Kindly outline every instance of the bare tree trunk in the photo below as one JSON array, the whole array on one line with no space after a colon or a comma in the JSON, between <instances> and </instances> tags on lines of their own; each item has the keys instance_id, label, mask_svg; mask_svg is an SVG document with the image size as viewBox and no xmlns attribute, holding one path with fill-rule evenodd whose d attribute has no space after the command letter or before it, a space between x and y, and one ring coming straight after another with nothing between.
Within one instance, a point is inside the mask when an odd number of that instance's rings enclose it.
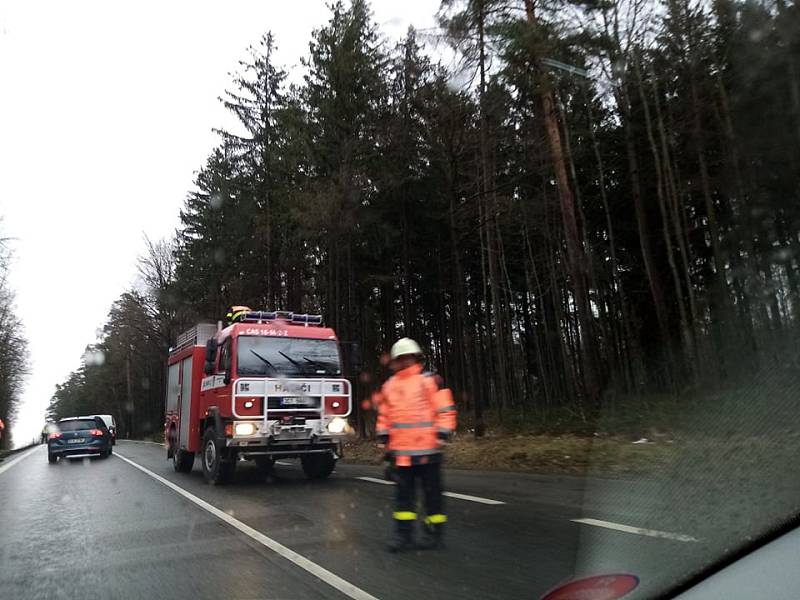
<instances>
[{"instance_id":1,"label":"bare tree trunk","mask_svg":"<svg viewBox=\"0 0 800 600\"><path fill-rule=\"evenodd\" d=\"M635 139L628 100L627 87L624 87L617 102L622 110L626 152L631 189L639 236L640 248L657 319L659 326L660 337L667 350L671 370L674 362L669 331L669 322L662 282L653 256L652 245L650 238L650 229L642 198L638 154L635 145Z\"/></svg>"},{"instance_id":2,"label":"bare tree trunk","mask_svg":"<svg viewBox=\"0 0 800 600\"><path fill-rule=\"evenodd\" d=\"M717 71L717 90L720 102L720 113L719 117L726 141L724 145L728 153L734 189L735 200L732 205L742 207L745 201L745 188L741 175L741 164L738 145L738 141L733 124L727 92L720 72ZM743 326L744 338L743 345L750 348L754 357L757 356L757 346L753 324L753 318L749 298L746 292L742 276L743 269L739 246L734 238L730 254L733 290L737 299L737 304L740 308L740 321Z\"/></svg>"},{"instance_id":3,"label":"bare tree trunk","mask_svg":"<svg viewBox=\"0 0 800 600\"><path fill-rule=\"evenodd\" d=\"M549 408L553 401L553 395L551 391L550 379L549 375L545 374L545 368L551 373L556 371L552 354L551 342L551 334L549 329L547 316L543 310L539 318L542 323L547 352L547 361L545 363L539 342L539 336L534 333L537 349L537 356L539 357L540 365L539 371L542 377L545 394L546 407ZM534 259L532 246L530 240L526 221L523 217L523 228L529 264L532 272L535 288L529 285L529 289L535 289L538 297L544 302L545 296L545 291L543 290ZM526 278L529 277L527 267L526 268Z\"/></svg>"},{"instance_id":4,"label":"bare tree trunk","mask_svg":"<svg viewBox=\"0 0 800 600\"><path fill-rule=\"evenodd\" d=\"M543 117L560 200L567 254L567 259L581 331L581 341L584 389L587 398L594 406L599 400L602 386L597 363L597 354L592 324L593 318L589 302L586 282L585 261L585 253L580 241L576 216L575 198L569 182L564 152L555 109L554 96L540 57L533 51L533 65L539 87L539 98L543 108ZM530 26L538 29L538 23L535 16L533 0L525 0L527 19Z\"/></svg>"},{"instance_id":5,"label":"bare tree trunk","mask_svg":"<svg viewBox=\"0 0 800 600\"><path fill-rule=\"evenodd\" d=\"M496 339L493 352L496 362L495 376L497 408L501 411L508 406L508 385L507 381L508 363L505 345L503 339L506 325L503 319L501 301L498 287L500 278L497 265L498 258L497 245L494 235L494 225L496 218L496 201L493 182L493 167L491 163L487 130L485 98L486 75L485 73L484 6L482 0L479 6L480 10L478 26L479 40L479 69L480 83L479 88L481 179L482 188L481 193L484 203L484 219L483 223L485 231L492 318L494 330L487 329L487 335Z\"/></svg>"},{"instance_id":6,"label":"bare tree trunk","mask_svg":"<svg viewBox=\"0 0 800 600\"><path fill-rule=\"evenodd\" d=\"M656 173L656 185L658 201L663 224L663 232L668 261L673 278L680 319L684 353L684 363L694 369L694 355L693 340L689 325L681 287L681 282L674 256L669 230L670 217L667 211L665 196L665 180L662 168L662 159L655 139L649 107L644 89L638 57L634 62L638 80L638 87L643 109L647 134L654 162L654 166Z\"/></svg>"},{"instance_id":7,"label":"bare tree trunk","mask_svg":"<svg viewBox=\"0 0 800 600\"><path fill-rule=\"evenodd\" d=\"M405 335L412 337L414 336L412 316L411 299L411 273L409 255L409 235L410 225L408 218L405 193L403 193L402 204L402 229L401 234L402 238L401 247L402 289L403 313L403 321L405 328Z\"/></svg>"},{"instance_id":8,"label":"bare tree trunk","mask_svg":"<svg viewBox=\"0 0 800 600\"><path fill-rule=\"evenodd\" d=\"M479 309L481 313L481 320L482 327L478 324L478 338L486 369L486 374L485 378L480 378L482 392L475 397L475 415L476 423L483 423L483 406L493 404L493 392L491 386L494 362L490 358L492 354L489 313L488 282L486 268L486 247L484 231L484 224L486 220L484 201L484 196L479 187L478 196L478 209L481 273L481 286L483 306ZM480 183L480 169L476 180ZM476 437L478 437L478 431L476 426Z\"/></svg>"},{"instance_id":9,"label":"bare tree trunk","mask_svg":"<svg viewBox=\"0 0 800 600\"><path fill-rule=\"evenodd\" d=\"M613 286L613 291L617 293L622 321L622 327L625 347L632 348L636 345L635 338L631 329L626 298L623 281L619 274L618 259L616 250L615 235L612 218L606 191L605 167L596 134L594 118L591 106L591 100L587 94L586 101L589 130L590 137L598 169L598 181L601 200L606 220L606 227L609 238L609 248L611 263L611 270ZM625 370L628 389L632 388L633 384L630 365L629 364Z\"/></svg>"},{"instance_id":10,"label":"bare tree trunk","mask_svg":"<svg viewBox=\"0 0 800 600\"><path fill-rule=\"evenodd\" d=\"M677 178L674 172L671 152L662 112L658 86L655 73L651 73L651 78L657 127L659 132L663 164L663 176L666 183L666 195L672 219L674 237L677 242L682 263L690 314L690 333L692 337L693 347L696 348L696 343L694 339L696 325L699 321L697 312L693 281L691 275L690 265L689 246L684 224L685 220L685 211L681 201L677 183Z\"/></svg>"}]
</instances>

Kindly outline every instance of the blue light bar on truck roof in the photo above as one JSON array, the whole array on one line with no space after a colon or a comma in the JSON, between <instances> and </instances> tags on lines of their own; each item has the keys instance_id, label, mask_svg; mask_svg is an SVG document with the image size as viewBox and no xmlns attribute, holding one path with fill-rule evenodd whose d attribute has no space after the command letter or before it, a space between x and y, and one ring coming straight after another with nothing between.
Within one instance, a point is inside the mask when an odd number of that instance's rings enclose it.
<instances>
[{"instance_id":1,"label":"blue light bar on truck roof","mask_svg":"<svg viewBox=\"0 0 800 600\"><path fill-rule=\"evenodd\" d=\"M322 325L322 315L300 314L293 314L291 320L294 323L302 323L308 325Z\"/></svg>"},{"instance_id":2,"label":"blue light bar on truck roof","mask_svg":"<svg viewBox=\"0 0 800 600\"><path fill-rule=\"evenodd\" d=\"M300 314L296 314L290 311L249 311L241 317L240 322L258 323L266 321L272 321L279 320L288 321L293 324L313 325L322 326L322 315Z\"/></svg>"}]
</instances>

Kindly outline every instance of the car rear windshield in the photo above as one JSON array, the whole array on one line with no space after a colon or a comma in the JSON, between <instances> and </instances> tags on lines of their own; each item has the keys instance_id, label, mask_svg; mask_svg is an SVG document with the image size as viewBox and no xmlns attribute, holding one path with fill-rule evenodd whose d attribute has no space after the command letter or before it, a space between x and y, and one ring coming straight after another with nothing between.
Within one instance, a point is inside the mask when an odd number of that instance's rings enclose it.
<instances>
[{"instance_id":1,"label":"car rear windshield","mask_svg":"<svg viewBox=\"0 0 800 600\"><path fill-rule=\"evenodd\" d=\"M58 423L58 426L61 432L70 431L86 430L96 428L98 424L93 420L87 419L85 420L78 420L66 421Z\"/></svg>"}]
</instances>

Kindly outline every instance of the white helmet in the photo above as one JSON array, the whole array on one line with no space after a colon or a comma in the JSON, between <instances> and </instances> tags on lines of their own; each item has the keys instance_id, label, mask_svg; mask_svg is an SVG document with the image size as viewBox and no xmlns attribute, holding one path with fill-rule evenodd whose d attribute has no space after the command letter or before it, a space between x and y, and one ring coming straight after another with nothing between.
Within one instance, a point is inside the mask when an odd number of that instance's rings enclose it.
<instances>
[{"instance_id":1,"label":"white helmet","mask_svg":"<svg viewBox=\"0 0 800 600\"><path fill-rule=\"evenodd\" d=\"M399 340L391 347L390 354L391 359L393 360L401 356L408 355L415 355L422 356L423 354L422 350L418 344L413 340L406 337Z\"/></svg>"}]
</instances>

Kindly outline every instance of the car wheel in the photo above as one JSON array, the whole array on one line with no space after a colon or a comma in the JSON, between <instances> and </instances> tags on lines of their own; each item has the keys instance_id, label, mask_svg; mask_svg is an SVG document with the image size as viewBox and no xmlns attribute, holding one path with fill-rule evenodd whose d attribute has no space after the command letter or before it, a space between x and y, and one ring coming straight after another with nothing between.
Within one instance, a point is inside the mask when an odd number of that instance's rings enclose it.
<instances>
[{"instance_id":1,"label":"car wheel","mask_svg":"<svg viewBox=\"0 0 800 600\"><path fill-rule=\"evenodd\" d=\"M336 462L331 452L324 454L314 454L302 457L301 462L303 470L307 478L314 480L325 479L333 472Z\"/></svg>"},{"instance_id":2,"label":"car wheel","mask_svg":"<svg viewBox=\"0 0 800 600\"><path fill-rule=\"evenodd\" d=\"M108 450L108 455L110 456L113 452L113 450L112 445L109 445Z\"/></svg>"},{"instance_id":3,"label":"car wheel","mask_svg":"<svg viewBox=\"0 0 800 600\"><path fill-rule=\"evenodd\" d=\"M182 473L190 473L193 467L195 456L195 454L181 449L173 450L172 456L174 471Z\"/></svg>"},{"instance_id":4,"label":"car wheel","mask_svg":"<svg viewBox=\"0 0 800 600\"><path fill-rule=\"evenodd\" d=\"M236 467L235 456L231 461L230 457L223 456L223 449L217 441L214 429L209 427L205 433L203 440L203 448L201 458L204 477L207 482L213 485L219 485L227 483L232 479Z\"/></svg>"},{"instance_id":5,"label":"car wheel","mask_svg":"<svg viewBox=\"0 0 800 600\"><path fill-rule=\"evenodd\" d=\"M54 464L56 463L58 459L57 455L56 455L49 453L48 454L48 461L50 464Z\"/></svg>"}]
</instances>

